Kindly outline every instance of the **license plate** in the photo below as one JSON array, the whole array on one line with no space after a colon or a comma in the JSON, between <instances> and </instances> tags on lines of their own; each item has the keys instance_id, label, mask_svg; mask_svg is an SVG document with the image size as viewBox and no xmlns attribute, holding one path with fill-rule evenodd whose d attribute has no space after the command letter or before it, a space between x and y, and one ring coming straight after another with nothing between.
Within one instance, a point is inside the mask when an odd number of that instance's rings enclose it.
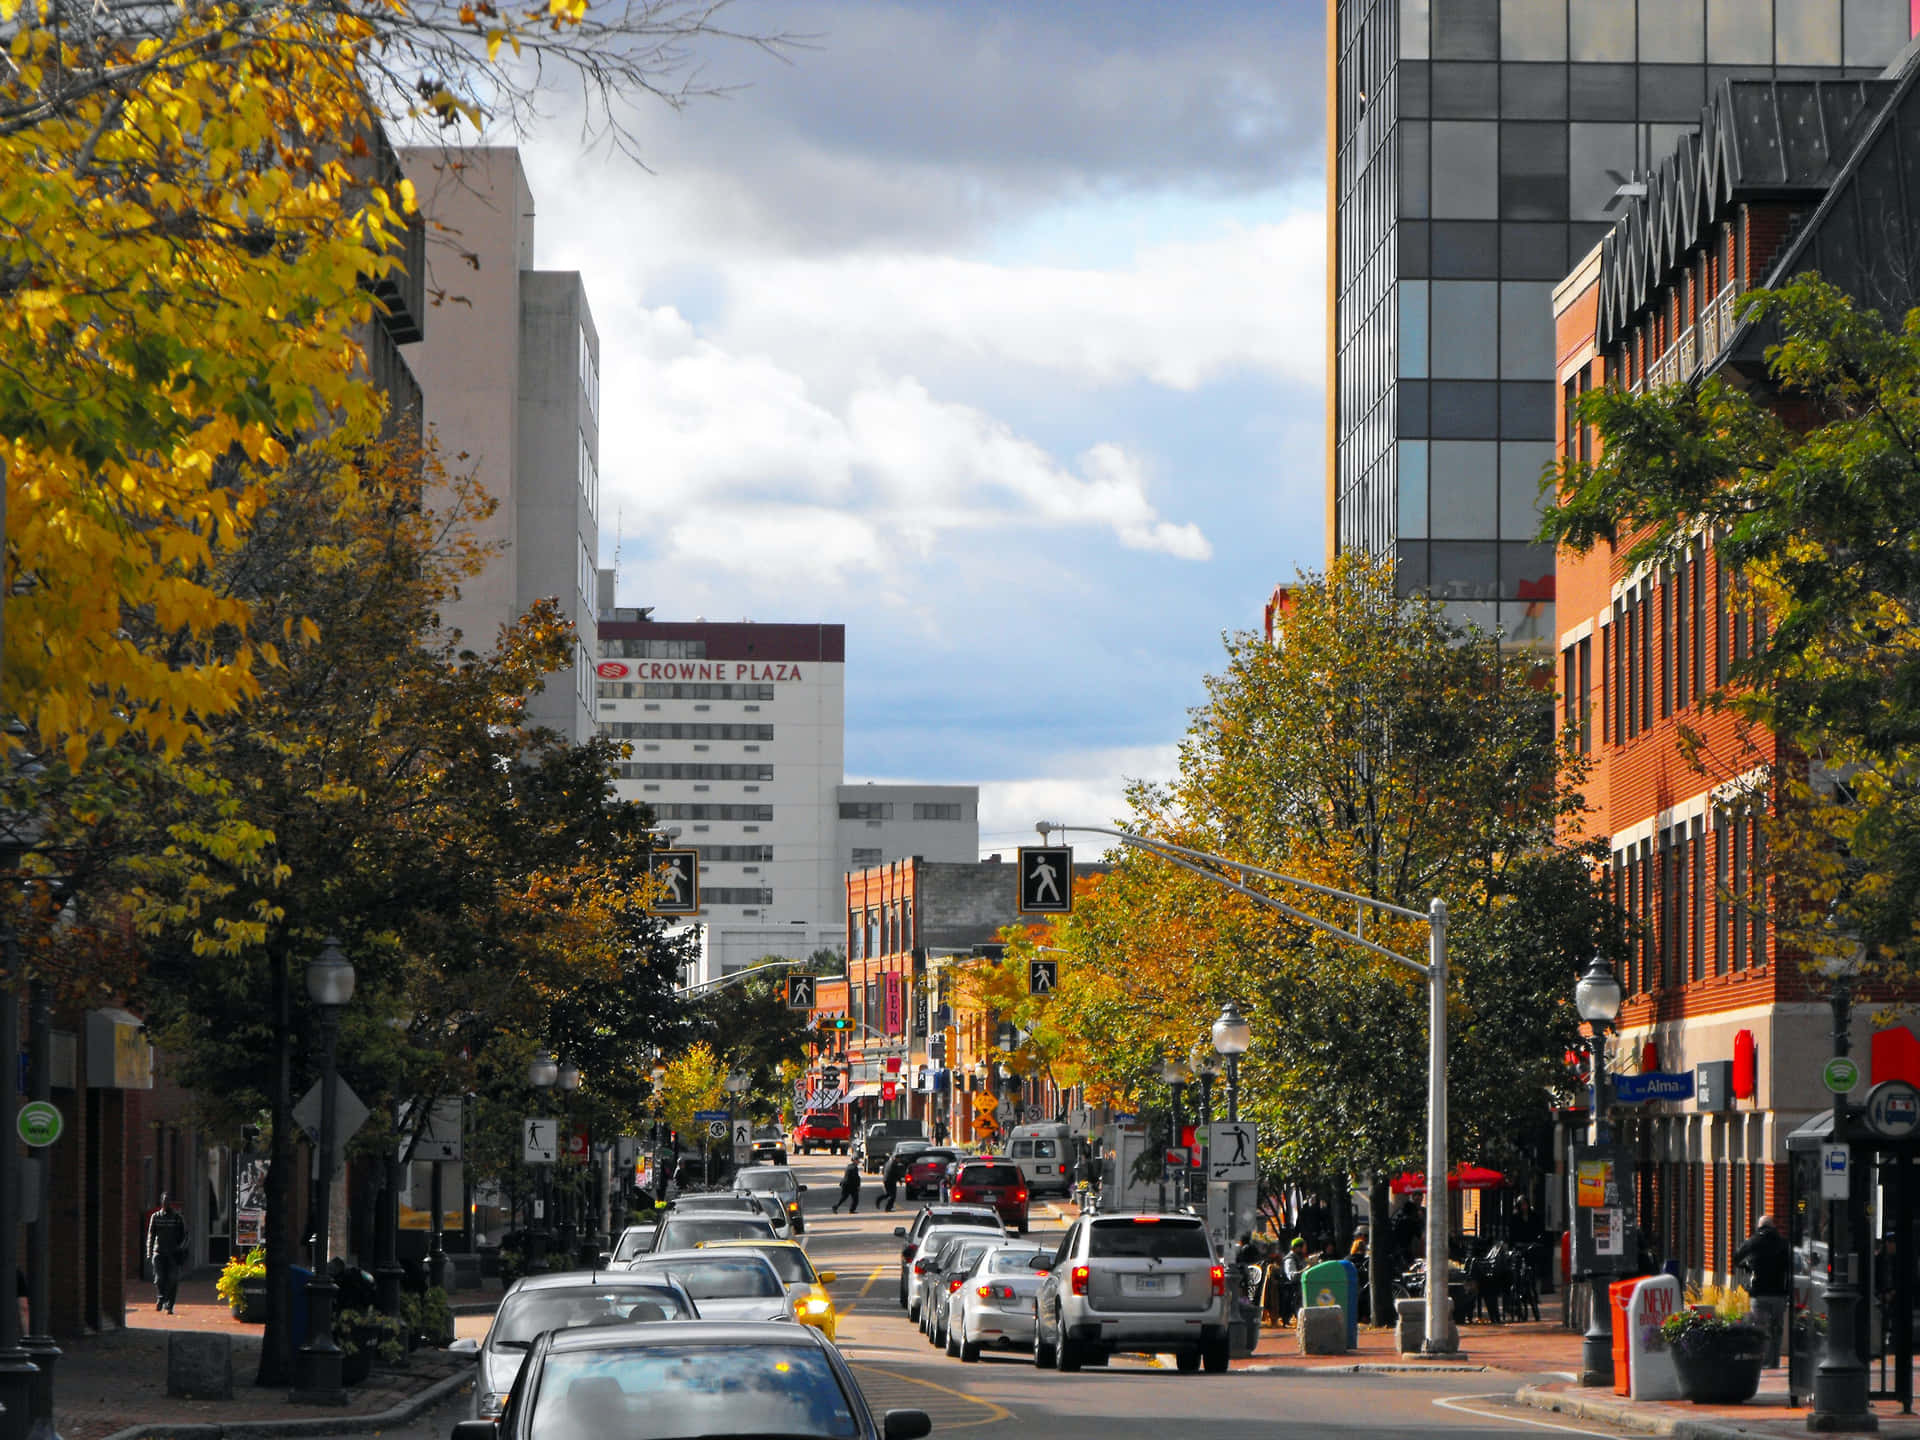
<instances>
[{"instance_id":1,"label":"license plate","mask_svg":"<svg viewBox=\"0 0 1920 1440\"><path fill-rule=\"evenodd\" d=\"M1163 1293L1170 1288L1166 1277L1146 1275L1127 1275L1122 1277L1122 1288L1124 1293L1141 1295Z\"/></svg>"}]
</instances>

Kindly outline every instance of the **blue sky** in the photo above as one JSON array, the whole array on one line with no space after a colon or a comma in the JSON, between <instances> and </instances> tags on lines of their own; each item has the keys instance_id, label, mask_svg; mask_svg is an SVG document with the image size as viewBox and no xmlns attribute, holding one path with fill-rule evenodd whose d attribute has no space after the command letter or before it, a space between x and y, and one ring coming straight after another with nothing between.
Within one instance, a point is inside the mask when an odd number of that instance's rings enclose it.
<instances>
[{"instance_id":1,"label":"blue sky","mask_svg":"<svg viewBox=\"0 0 1920 1440\"><path fill-rule=\"evenodd\" d=\"M704 80L736 89L677 112L641 109L632 122L648 166L582 148L561 114L525 145L538 216L538 265L582 270L603 341L602 563L619 554L621 604L653 604L661 616L846 622L849 776L981 784L983 844L1003 849L1045 814L1097 823L1116 815L1125 778L1164 773L1226 630L1253 626L1272 585L1323 560L1323 157L1321 8L1302 4L789 2L736 5L729 24L814 37L782 62L741 47L706 46Z\"/></svg>"}]
</instances>

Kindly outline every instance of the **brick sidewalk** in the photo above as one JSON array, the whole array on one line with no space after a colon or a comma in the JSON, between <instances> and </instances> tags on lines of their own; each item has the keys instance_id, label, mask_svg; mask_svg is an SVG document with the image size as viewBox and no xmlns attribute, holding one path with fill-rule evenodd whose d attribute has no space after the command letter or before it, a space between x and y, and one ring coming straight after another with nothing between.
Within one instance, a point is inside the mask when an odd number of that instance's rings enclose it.
<instances>
[{"instance_id":1,"label":"brick sidewalk","mask_svg":"<svg viewBox=\"0 0 1920 1440\"><path fill-rule=\"evenodd\" d=\"M1360 1327L1357 1348L1341 1356L1299 1355L1297 1333L1293 1328L1263 1327L1255 1355L1231 1362L1233 1370L1272 1371L1309 1370L1358 1366L1440 1370L1455 1370L1466 1367L1507 1372L1517 1376L1548 1376L1577 1369L1581 1350L1581 1335L1562 1329L1557 1320L1500 1325L1472 1324L1461 1328L1460 1345L1464 1358L1437 1360L1404 1360L1394 1345L1393 1330Z\"/></svg>"},{"instance_id":2,"label":"brick sidewalk","mask_svg":"<svg viewBox=\"0 0 1920 1440\"><path fill-rule=\"evenodd\" d=\"M382 1414L456 1374L471 1374L473 1361L426 1349L413 1352L403 1370L376 1370L365 1383L349 1388L346 1407L314 1407L289 1404L284 1388L256 1388L252 1382L259 1360L262 1326L239 1323L215 1294L211 1278L182 1283L175 1314L158 1313L148 1306L127 1311L125 1330L62 1342L55 1380L56 1423L63 1440L97 1440L132 1427L269 1423L305 1419L338 1419ZM235 1393L232 1401L187 1401L166 1394L167 1335L175 1331L221 1332L233 1337ZM477 1300L480 1292L460 1292L456 1299Z\"/></svg>"}]
</instances>

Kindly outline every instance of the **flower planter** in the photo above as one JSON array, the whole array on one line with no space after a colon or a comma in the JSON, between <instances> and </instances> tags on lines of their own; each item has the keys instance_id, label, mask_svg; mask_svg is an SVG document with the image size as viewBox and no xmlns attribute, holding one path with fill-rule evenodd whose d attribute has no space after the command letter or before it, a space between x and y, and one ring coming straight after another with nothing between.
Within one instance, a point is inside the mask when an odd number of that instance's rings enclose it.
<instances>
[{"instance_id":1,"label":"flower planter","mask_svg":"<svg viewBox=\"0 0 1920 1440\"><path fill-rule=\"evenodd\" d=\"M1751 1399L1758 1389L1762 1371L1768 1352L1768 1336L1763 1327L1741 1324L1721 1328L1693 1327L1670 1345L1684 1397L1696 1404L1739 1404Z\"/></svg>"},{"instance_id":2,"label":"flower planter","mask_svg":"<svg viewBox=\"0 0 1920 1440\"><path fill-rule=\"evenodd\" d=\"M265 1324L268 1313L267 1284L264 1276L256 1279L247 1279L240 1282L241 1305L234 1310L235 1320L247 1324Z\"/></svg>"}]
</instances>

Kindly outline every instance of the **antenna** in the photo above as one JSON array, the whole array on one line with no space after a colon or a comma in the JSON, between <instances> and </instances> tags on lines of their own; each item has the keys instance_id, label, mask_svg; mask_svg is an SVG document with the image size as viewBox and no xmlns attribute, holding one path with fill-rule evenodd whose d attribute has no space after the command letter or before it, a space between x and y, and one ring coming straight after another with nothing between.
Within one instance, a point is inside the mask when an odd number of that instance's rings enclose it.
<instances>
[{"instance_id":1,"label":"antenna","mask_svg":"<svg viewBox=\"0 0 1920 1440\"><path fill-rule=\"evenodd\" d=\"M617 579L621 548L623 540L623 507L617 507L615 524L616 540L612 558L612 567Z\"/></svg>"}]
</instances>

